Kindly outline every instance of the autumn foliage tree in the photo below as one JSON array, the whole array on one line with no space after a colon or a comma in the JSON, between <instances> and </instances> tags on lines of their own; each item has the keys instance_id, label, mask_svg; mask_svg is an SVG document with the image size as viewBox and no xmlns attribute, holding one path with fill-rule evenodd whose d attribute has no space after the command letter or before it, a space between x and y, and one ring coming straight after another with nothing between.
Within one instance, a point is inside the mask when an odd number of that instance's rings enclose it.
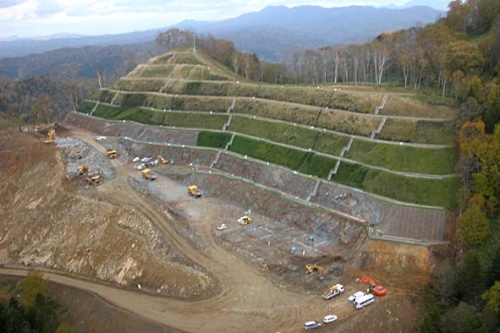
<instances>
[{"instance_id":1,"label":"autumn foliage tree","mask_svg":"<svg viewBox=\"0 0 500 333\"><path fill-rule=\"evenodd\" d=\"M487 238L490 226L490 222L483 212L481 208L477 205L472 205L460 216L458 226L458 235L462 242L466 245L472 246L480 244Z\"/></svg>"}]
</instances>

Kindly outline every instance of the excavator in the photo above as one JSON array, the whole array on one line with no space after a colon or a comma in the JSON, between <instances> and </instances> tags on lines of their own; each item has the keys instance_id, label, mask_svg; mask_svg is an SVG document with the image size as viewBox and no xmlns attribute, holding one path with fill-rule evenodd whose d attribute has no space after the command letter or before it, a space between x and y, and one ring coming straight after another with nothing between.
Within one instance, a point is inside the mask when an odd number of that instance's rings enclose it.
<instances>
[{"instance_id":1,"label":"excavator","mask_svg":"<svg viewBox=\"0 0 500 333\"><path fill-rule=\"evenodd\" d=\"M369 291L378 296L382 296L386 295L386 289L382 286L378 284L372 279L368 277L361 277L356 280L357 283L368 283L369 285Z\"/></svg>"},{"instance_id":2,"label":"excavator","mask_svg":"<svg viewBox=\"0 0 500 333\"><path fill-rule=\"evenodd\" d=\"M82 159L82 152L80 151L74 151L71 153L71 157L77 159Z\"/></svg>"},{"instance_id":3,"label":"excavator","mask_svg":"<svg viewBox=\"0 0 500 333\"><path fill-rule=\"evenodd\" d=\"M85 163L86 164L83 164L77 167L77 171L79 175L82 175L86 173L90 173L90 169L89 165Z\"/></svg>"},{"instance_id":4,"label":"excavator","mask_svg":"<svg viewBox=\"0 0 500 333\"><path fill-rule=\"evenodd\" d=\"M162 155L158 155L157 158L160 162L162 164L173 164L173 159L165 159Z\"/></svg>"},{"instance_id":5,"label":"excavator","mask_svg":"<svg viewBox=\"0 0 500 333\"><path fill-rule=\"evenodd\" d=\"M109 159L114 159L117 157L117 153L116 150L112 149L107 149L107 152L106 152Z\"/></svg>"},{"instance_id":6,"label":"excavator","mask_svg":"<svg viewBox=\"0 0 500 333\"><path fill-rule=\"evenodd\" d=\"M142 177L148 180L152 181L156 179L156 175L152 174L150 169L148 168L144 169L141 172Z\"/></svg>"},{"instance_id":7,"label":"excavator","mask_svg":"<svg viewBox=\"0 0 500 333\"><path fill-rule=\"evenodd\" d=\"M47 139L43 140L43 143L49 144L53 143L53 137L56 136L56 132L54 127L51 127L47 134Z\"/></svg>"},{"instance_id":8,"label":"excavator","mask_svg":"<svg viewBox=\"0 0 500 333\"><path fill-rule=\"evenodd\" d=\"M189 195L194 197L196 198L200 198L202 196L202 192L198 189L197 185L190 185L189 187L188 185L187 191Z\"/></svg>"},{"instance_id":9,"label":"excavator","mask_svg":"<svg viewBox=\"0 0 500 333\"><path fill-rule=\"evenodd\" d=\"M318 273L318 278L321 280L325 279L324 278L323 274L324 272L324 267L320 266L316 264L306 264L305 267L305 273L307 274L311 274L315 271L319 272Z\"/></svg>"}]
</instances>

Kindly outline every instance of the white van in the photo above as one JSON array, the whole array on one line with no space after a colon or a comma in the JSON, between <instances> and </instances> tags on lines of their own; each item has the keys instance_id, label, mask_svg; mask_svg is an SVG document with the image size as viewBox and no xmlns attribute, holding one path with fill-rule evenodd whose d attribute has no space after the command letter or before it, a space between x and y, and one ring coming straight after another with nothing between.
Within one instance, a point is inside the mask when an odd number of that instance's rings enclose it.
<instances>
[{"instance_id":1,"label":"white van","mask_svg":"<svg viewBox=\"0 0 500 333\"><path fill-rule=\"evenodd\" d=\"M366 295L365 294L365 293L361 291L359 291L355 293L348 297L348 301L354 304L354 301L358 298Z\"/></svg>"},{"instance_id":2,"label":"white van","mask_svg":"<svg viewBox=\"0 0 500 333\"><path fill-rule=\"evenodd\" d=\"M375 299L373 295L371 294L367 294L367 295L356 298L354 302L353 301L353 305L356 309L360 309L374 303Z\"/></svg>"}]
</instances>

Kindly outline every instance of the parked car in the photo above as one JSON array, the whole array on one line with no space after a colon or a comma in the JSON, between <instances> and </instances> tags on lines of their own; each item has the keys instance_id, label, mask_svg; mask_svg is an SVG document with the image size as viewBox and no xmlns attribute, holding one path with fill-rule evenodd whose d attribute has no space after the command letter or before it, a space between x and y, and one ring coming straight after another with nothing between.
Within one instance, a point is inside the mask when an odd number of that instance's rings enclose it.
<instances>
[{"instance_id":1,"label":"parked car","mask_svg":"<svg viewBox=\"0 0 500 333\"><path fill-rule=\"evenodd\" d=\"M323 318L323 322L326 324L332 323L338 319L339 318L335 315L328 315Z\"/></svg>"},{"instance_id":2,"label":"parked car","mask_svg":"<svg viewBox=\"0 0 500 333\"><path fill-rule=\"evenodd\" d=\"M227 229L227 225L223 223L223 224L218 225L216 229L219 231Z\"/></svg>"},{"instance_id":3,"label":"parked car","mask_svg":"<svg viewBox=\"0 0 500 333\"><path fill-rule=\"evenodd\" d=\"M306 331L310 331L309 330L321 327L321 323L320 323L316 321L309 321L304 324L304 328Z\"/></svg>"}]
</instances>

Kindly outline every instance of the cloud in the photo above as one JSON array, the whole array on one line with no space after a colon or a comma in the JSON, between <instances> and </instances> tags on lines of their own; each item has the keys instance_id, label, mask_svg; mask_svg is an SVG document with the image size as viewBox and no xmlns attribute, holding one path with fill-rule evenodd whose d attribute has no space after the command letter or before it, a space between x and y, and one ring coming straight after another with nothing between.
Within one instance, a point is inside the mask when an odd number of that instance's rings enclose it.
<instances>
[{"instance_id":1,"label":"cloud","mask_svg":"<svg viewBox=\"0 0 500 333\"><path fill-rule=\"evenodd\" d=\"M36 16L41 17L49 16L57 13L62 11L64 8L55 0L40 0L36 9L35 14Z\"/></svg>"},{"instance_id":2,"label":"cloud","mask_svg":"<svg viewBox=\"0 0 500 333\"><path fill-rule=\"evenodd\" d=\"M75 33L83 35L94 35L118 33L167 27L185 20L212 21L233 18L246 13L259 11L268 6L284 5L290 8L304 5L319 6L327 8L354 5L364 5L381 6L391 4L402 5L410 0L237 0L113 0L0 0L0 37L14 35L25 36L40 36L58 33Z\"/></svg>"},{"instance_id":3,"label":"cloud","mask_svg":"<svg viewBox=\"0 0 500 333\"><path fill-rule=\"evenodd\" d=\"M0 8L6 8L16 6L21 4L26 1L24 0L4 0L0 1Z\"/></svg>"}]
</instances>

